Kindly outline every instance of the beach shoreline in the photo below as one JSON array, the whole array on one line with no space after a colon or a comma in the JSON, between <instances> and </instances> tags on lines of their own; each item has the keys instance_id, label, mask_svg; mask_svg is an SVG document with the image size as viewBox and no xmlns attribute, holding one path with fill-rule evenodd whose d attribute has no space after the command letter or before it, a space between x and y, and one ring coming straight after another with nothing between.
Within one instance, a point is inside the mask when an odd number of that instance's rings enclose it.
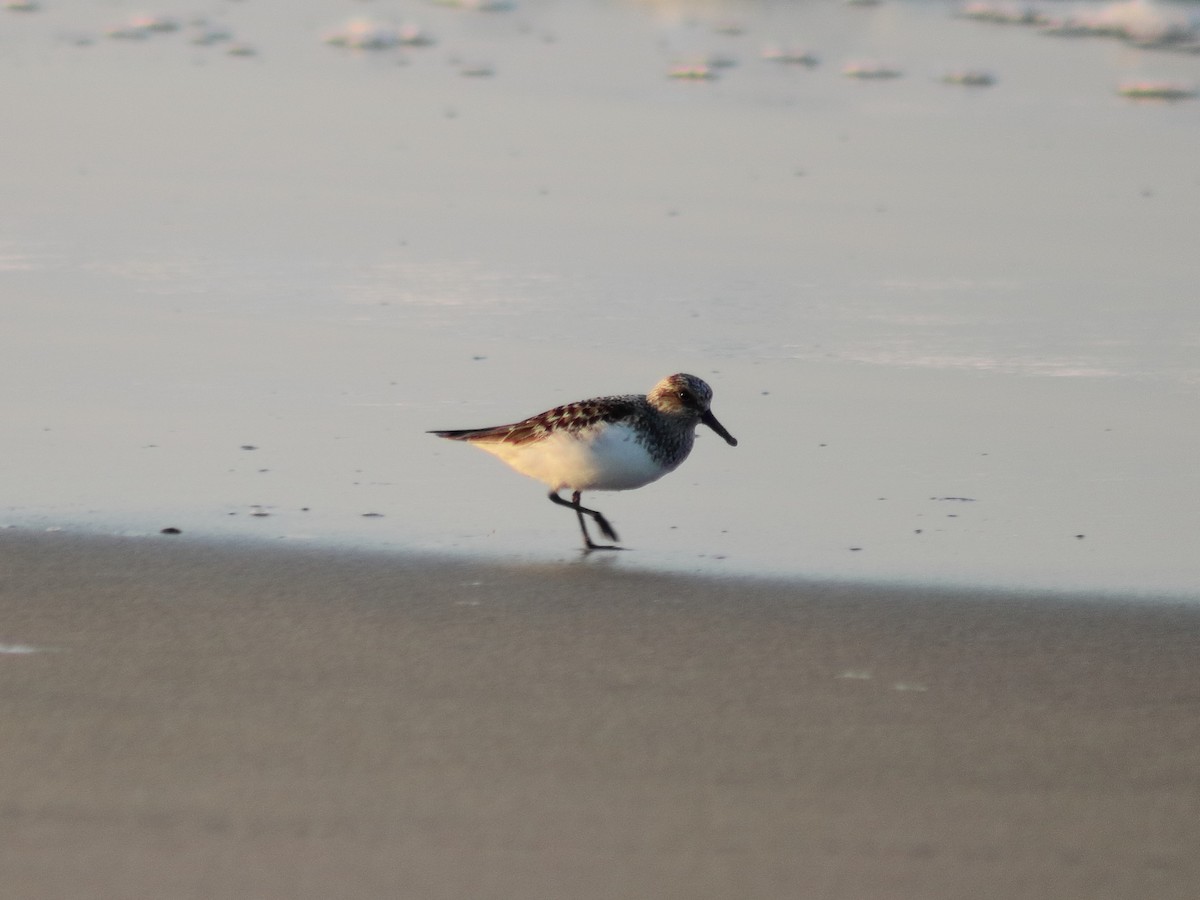
<instances>
[{"instance_id":1,"label":"beach shoreline","mask_svg":"<svg viewBox=\"0 0 1200 900\"><path fill-rule=\"evenodd\" d=\"M1200 649L1200 606L1178 600L1093 601L1082 595L1017 594L653 575L588 563L493 565L426 557L197 540L184 536L112 538L8 529L0 533L0 638L6 737L2 801L8 837L0 854L9 890L21 897L617 897L1191 897L1197 877L1200 729L1194 662Z\"/></svg>"},{"instance_id":2,"label":"beach shoreline","mask_svg":"<svg viewBox=\"0 0 1200 900\"><path fill-rule=\"evenodd\" d=\"M0 526L0 869L6 894L25 900L329 900L335 898L667 900L1193 900L1200 880L1200 593L1195 230L1198 55L1180 52L1200 31L1184 9L1152 2L1084 4L1138 32L1049 37L1031 21L972 21L953 3L228 3L149 18L134 0L62 0L0 11L0 59L11 87L0 151L0 355L4 360L4 517ZM427 433L516 420L579 398L643 392L672 371L704 378L736 451L703 434L684 467L649 488L591 497L633 551L582 558L574 516L495 460Z\"/></svg>"}]
</instances>

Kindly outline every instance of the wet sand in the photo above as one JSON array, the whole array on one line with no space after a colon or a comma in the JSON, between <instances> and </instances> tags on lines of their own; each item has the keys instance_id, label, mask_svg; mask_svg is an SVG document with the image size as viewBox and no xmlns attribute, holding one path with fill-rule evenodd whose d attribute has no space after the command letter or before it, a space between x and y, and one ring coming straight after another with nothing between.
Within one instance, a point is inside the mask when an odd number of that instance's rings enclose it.
<instances>
[{"instance_id":1,"label":"wet sand","mask_svg":"<svg viewBox=\"0 0 1200 900\"><path fill-rule=\"evenodd\" d=\"M573 524L530 483L470 449L447 445L424 432L512 421L582 397L643 392L670 372L693 372L713 385L717 416L741 442L736 451L703 437L684 469L650 488L605 499L603 508L646 570L726 574L1196 593L1200 526L1196 235L1198 99L1139 103L1117 93L1127 80L1200 84L1200 56L1103 37L1051 38L1032 27L967 20L956 2L806 3L682 0L629 3L519 2L488 12L432 3L294 0L146 10L140 0L55 0L32 12L0 11L0 73L14 86L0 147L0 359L4 359L0 525L153 533L170 524L195 534L286 538L508 559L557 553ZM326 41L355 18L428 29L432 45L356 51ZM1178 4L1085 4L1097 13L1169 24L1188 13ZM153 11L180 26L114 40L108 30ZM842 66L874 60L904 70L899 78L846 78ZM717 79L668 78L675 64L722 58ZM762 55L769 46L813 51L820 65L788 65ZM947 70L993 73L990 87L944 84ZM198 14L234 40L196 44ZM229 55L233 41L257 48L255 56Z\"/></svg>"},{"instance_id":2,"label":"wet sand","mask_svg":"<svg viewBox=\"0 0 1200 900\"><path fill-rule=\"evenodd\" d=\"M191 537L100 538L9 530L0 534L0 690L4 727L0 859L6 895L27 898L313 898L902 897L1191 898L1200 877L1200 675L1200 606L1144 599L980 594L631 574L600 558L560 565L481 566L432 558L199 542Z\"/></svg>"}]
</instances>

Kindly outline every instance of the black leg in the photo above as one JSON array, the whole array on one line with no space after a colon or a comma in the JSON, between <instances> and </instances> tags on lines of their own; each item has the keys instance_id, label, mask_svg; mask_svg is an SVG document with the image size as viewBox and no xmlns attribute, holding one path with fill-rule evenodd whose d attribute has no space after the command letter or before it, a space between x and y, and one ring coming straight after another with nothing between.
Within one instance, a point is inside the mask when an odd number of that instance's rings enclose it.
<instances>
[{"instance_id":1,"label":"black leg","mask_svg":"<svg viewBox=\"0 0 1200 900\"><path fill-rule=\"evenodd\" d=\"M619 538L614 529L605 517L598 511L585 508L580 505L581 497L581 492L577 491L572 494L572 503L575 507L582 524L583 521L582 517L585 512L592 516L606 538L617 542Z\"/></svg>"},{"instance_id":2,"label":"black leg","mask_svg":"<svg viewBox=\"0 0 1200 900\"><path fill-rule=\"evenodd\" d=\"M587 550L617 550L622 548L612 545L599 545L594 543L589 536L584 518L585 514L591 516L605 536L614 541L619 540L617 534L605 517L598 511L584 507L580 504L581 492L575 491L572 495L572 501L565 500L553 491L548 495L552 502L575 510L581 529Z\"/></svg>"}]
</instances>

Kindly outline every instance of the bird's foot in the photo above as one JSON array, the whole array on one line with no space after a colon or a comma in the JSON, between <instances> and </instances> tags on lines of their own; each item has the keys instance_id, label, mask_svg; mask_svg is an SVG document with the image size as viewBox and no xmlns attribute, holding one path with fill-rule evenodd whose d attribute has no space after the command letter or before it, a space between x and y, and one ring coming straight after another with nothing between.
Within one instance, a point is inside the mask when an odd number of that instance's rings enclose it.
<instances>
[{"instance_id":1,"label":"bird's foot","mask_svg":"<svg viewBox=\"0 0 1200 900\"><path fill-rule=\"evenodd\" d=\"M594 551L623 551L627 549L621 546L615 545L602 545L594 543L589 539L582 551L585 556Z\"/></svg>"}]
</instances>

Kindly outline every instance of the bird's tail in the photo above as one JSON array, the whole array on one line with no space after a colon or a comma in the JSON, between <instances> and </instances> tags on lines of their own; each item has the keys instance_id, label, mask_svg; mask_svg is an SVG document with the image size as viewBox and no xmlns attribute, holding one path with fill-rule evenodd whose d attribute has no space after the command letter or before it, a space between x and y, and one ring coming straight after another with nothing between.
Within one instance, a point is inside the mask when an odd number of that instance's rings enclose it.
<instances>
[{"instance_id":1,"label":"bird's tail","mask_svg":"<svg viewBox=\"0 0 1200 900\"><path fill-rule=\"evenodd\" d=\"M463 441L478 438L493 436L497 430L496 428L477 428L473 429L445 430L431 430L426 432L446 439Z\"/></svg>"}]
</instances>

